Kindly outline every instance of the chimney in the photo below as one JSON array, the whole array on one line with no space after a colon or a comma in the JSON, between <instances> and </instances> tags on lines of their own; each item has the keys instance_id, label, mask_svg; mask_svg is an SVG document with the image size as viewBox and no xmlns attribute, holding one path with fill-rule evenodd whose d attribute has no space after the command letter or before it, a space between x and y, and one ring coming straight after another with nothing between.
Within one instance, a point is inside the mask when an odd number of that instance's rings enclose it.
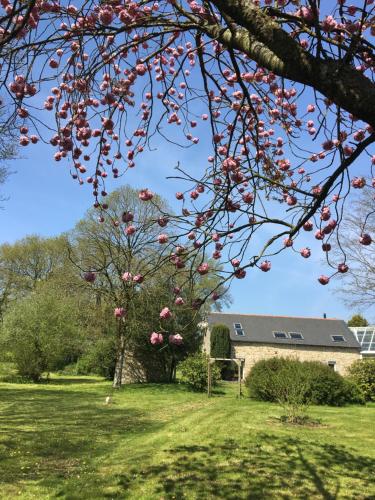
<instances>
[{"instance_id":1,"label":"chimney","mask_svg":"<svg viewBox=\"0 0 375 500\"><path fill-rule=\"evenodd\" d=\"M327 317L326 313L323 313L323 318L326 319Z\"/></svg>"}]
</instances>

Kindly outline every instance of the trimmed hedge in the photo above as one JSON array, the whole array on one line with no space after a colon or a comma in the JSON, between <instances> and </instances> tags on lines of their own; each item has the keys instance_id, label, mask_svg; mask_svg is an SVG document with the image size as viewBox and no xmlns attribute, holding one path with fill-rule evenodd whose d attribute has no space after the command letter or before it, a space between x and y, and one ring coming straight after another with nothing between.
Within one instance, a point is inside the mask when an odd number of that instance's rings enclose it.
<instances>
[{"instance_id":1,"label":"trimmed hedge","mask_svg":"<svg viewBox=\"0 0 375 500\"><path fill-rule=\"evenodd\" d=\"M342 406L348 403L364 403L363 395L357 386L351 381L346 379L323 363L317 362L300 361L289 358L272 358L265 360L261 360L254 365L246 379L245 383L249 390L250 396L256 399L267 401L282 402L298 396L301 403L323 405Z\"/></svg>"},{"instance_id":2,"label":"trimmed hedge","mask_svg":"<svg viewBox=\"0 0 375 500\"><path fill-rule=\"evenodd\" d=\"M226 325L222 324L217 324L212 327L210 339L210 353L211 357L216 358L230 358L231 351L230 334L230 330Z\"/></svg>"}]
</instances>

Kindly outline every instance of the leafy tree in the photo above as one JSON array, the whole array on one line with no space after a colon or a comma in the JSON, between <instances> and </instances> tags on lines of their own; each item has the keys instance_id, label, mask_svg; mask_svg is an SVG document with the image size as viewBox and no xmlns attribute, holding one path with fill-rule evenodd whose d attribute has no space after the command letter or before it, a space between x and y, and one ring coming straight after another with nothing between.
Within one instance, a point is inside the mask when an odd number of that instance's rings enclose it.
<instances>
[{"instance_id":1,"label":"leafy tree","mask_svg":"<svg viewBox=\"0 0 375 500\"><path fill-rule=\"evenodd\" d=\"M80 311L74 299L56 293L56 289L42 285L34 290L30 295L13 303L6 313L1 331L1 340L2 348L11 353L20 375L38 382L44 372L61 369L66 365L76 360L81 352L82 338L80 320Z\"/></svg>"},{"instance_id":2,"label":"leafy tree","mask_svg":"<svg viewBox=\"0 0 375 500\"><path fill-rule=\"evenodd\" d=\"M1 319L8 305L12 300L25 296L35 289L40 282L44 281L53 275L57 275L64 267L66 274L67 260L67 248L66 239L63 235L55 238L42 238L35 235L30 235L12 244L4 244L0 246L0 319Z\"/></svg>"},{"instance_id":3,"label":"leafy tree","mask_svg":"<svg viewBox=\"0 0 375 500\"><path fill-rule=\"evenodd\" d=\"M90 210L84 219L78 223L70 237L70 258L81 271L89 287L99 300L111 305L117 315L117 357L114 381L114 387L119 387L123 382L126 353L141 360L148 356L148 363L155 374L155 366L159 366L161 378L173 379L177 361L180 355L184 356L190 348L196 349L198 330L196 326L200 319L195 303L198 299L196 294L202 294L207 289L205 285L206 275L199 279L192 280L190 269L186 264L176 274L176 268L170 260L179 259L184 248L174 243L175 239L173 232L160 232L168 223L165 214L167 207L166 202L159 197L155 196L152 204L146 204L140 199L136 190L126 186L112 193L108 198L109 205L107 218L98 223L96 210ZM170 344L158 361L155 347L150 344L150 334L156 330L164 333L163 339ZM161 319L161 312L173 295L172 290L182 290L175 294L173 310L168 321ZM169 341L170 335L178 334L187 333L182 346L173 346Z\"/></svg>"},{"instance_id":4,"label":"leafy tree","mask_svg":"<svg viewBox=\"0 0 375 500\"><path fill-rule=\"evenodd\" d=\"M359 314L355 314L349 319L347 323L349 327L364 327L368 326L368 322L363 316Z\"/></svg>"},{"instance_id":5,"label":"leafy tree","mask_svg":"<svg viewBox=\"0 0 375 500\"><path fill-rule=\"evenodd\" d=\"M211 346L210 351L211 357L222 358L229 358L231 354L230 332L228 326L221 324L217 324L212 326L210 340Z\"/></svg>"},{"instance_id":6,"label":"leafy tree","mask_svg":"<svg viewBox=\"0 0 375 500\"><path fill-rule=\"evenodd\" d=\"M257 267L266 272L272 268L270 258L283 250L290 251L299 233L305 231L322 241L325 253L339 233L341 217L351 202L350 191L373 184L371 148L375 140L375 99L372 0L353 5L346 1L324 2L317 0L191 0L185 1L169 0L115 3L111 2L48 3L32 1L18 3L2 2L4 11L0 21L4 34L0 43L2 85L13 99L15 112L24 123L19 140L23 147L37 143L41 136L54 147L54 160L68 163L73 179L91 184L99 217L105 217L107 208L105 180L109 174L116 178L137 165L138 159L157 136L186 148L203 142L209 155L199 168L179 164L173 175L181 183L176 197L184 203L180 214L173 218L180 235L185 236L193 229L197 236L189 245L198 244L202 258L213 250L216 259L236 265L224 267L223 280L244 277L248 269ZM356 245L370 246L373 238L366 224L356 227ZM343 254L334 273L317 278L325 286L334 274L344 272L346 259ZM139 192L142 200L152 203L153 196L148 188ZM364 165L360 171L354 165L358 159ZM304 247L302 256L309 257L309 249ZM202 263L197 261L197 274Z\"/></svg>"}]
</instances>

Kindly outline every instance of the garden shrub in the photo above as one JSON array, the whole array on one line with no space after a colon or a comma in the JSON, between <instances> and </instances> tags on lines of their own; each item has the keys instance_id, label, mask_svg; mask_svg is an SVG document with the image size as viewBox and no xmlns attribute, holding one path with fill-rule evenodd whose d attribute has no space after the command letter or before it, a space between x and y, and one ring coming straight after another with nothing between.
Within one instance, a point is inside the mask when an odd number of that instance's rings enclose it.
<instances>
[{"instance_id":1,"label":"garden shrub","mask_svg":"<svg viewBox=\"0 0 375 500\"><path fill-rule=\"evenodd\" d=\"M210 340L210 353L211 357L215 358L230 358L231 351L230 334L229 328L225 325L221 324L217 324L212 327L211 331Z\"/></svg>"},{"instance_id":2,"label":"garden shrub","mask_svg":"<svg viewBox=\"0 0 375 500\"><path fill-rule=\"evenodd\" d=\"M184 361L180 363L178 367L181 374L182 380L191 389L195 391L204 391L207 389L208 373L208 363L209 357L203 353L198 353L188 356ZM214 364L212 366L212 386L216 386L220 378L220 368Z\"/></svg>"},{"instance_id":3,"label":"garden shrub","mask_svg":"<svg viewBox=\"0 0 375 500\"><path fill-rule=\"evenodd\" d=\"M326 365L319 362L303 362L309 373L310 381L310 387L308 393L308 397L313 404L321 405L342 406L348 403L363 403L363 399L360 392L356 386Z\"/></svg>"},{"instance_id":4,"label":"garden shrub","mask_svg":"<svg viewBox=\"0 0 375 500\"><path fill-rule=\"evenodd\" d=\"M349 379L359 388L363 395L366 401L375 401L375 359L362 359L357 361L350 367L349 374Z\"/></svg>"},{"instance_id":5,"label":"garden shrub","mask_svg":"<svg viewBox=\"0 0 375 500\"><path fill-rule=\"evenodd\" d=\"M249 390L251 397L266 401L272 401L297 406L301 406L310 404L340 406L349 403L363 403L363 398L359 390L351 381L347 380L327 366L319 362L302 362L295 359L285 358L273 358L262 360L255 364L246 379L245 383Z\"/></svg>"}]
</instances>

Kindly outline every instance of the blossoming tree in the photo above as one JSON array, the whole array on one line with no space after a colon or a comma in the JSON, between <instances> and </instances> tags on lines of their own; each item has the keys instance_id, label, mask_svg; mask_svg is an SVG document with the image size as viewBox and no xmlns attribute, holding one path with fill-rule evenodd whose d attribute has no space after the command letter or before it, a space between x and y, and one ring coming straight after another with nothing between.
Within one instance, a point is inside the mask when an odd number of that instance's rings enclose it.
<instances>
[{"instance_id":1,"label":"blossoming tree","mask_svg":"<svg viewBox=\"0 0 375 500\"><path fill-rule=\"evenodd\" d=\"M195 260L195 274L208 273L207 254L227 265L224 279L244 278L249 266L270 272L272 256L285 249L309 258L310 248L295 249L298 233L305 231L322 243L322 249L327 255L334 243L340 248L340 222L348 202L350 190L375 185L371 147L375 139L374 26L374 1L263 0L112 0L67 2L63 0L1 0L2 11L0 48L2 90L8 107L11 101L21 123L19 143L25 147L43 140L49 141L54 161L67 163L74 181L92 186L95 206L103 219L107 212L105 180L109 176L116 177L137 166L138 159L156 136L194 149L202 138L210 138L209 153L198 170L179 165L177 175L182 185L175 197L181 201L181 213L169 219L184 239L183 249L173 251L172 260L177 268L184 266L184 256L191 250L201 249L200 258ZM325 286L334 274L347 272L345 254L329 274L317 278ZM356 245L370 246L373 237L364 225L358 228ZM153 204L153 193L147 187L139 193L140 200ZM167 243L167 235L159 234L159 244Z\"/></svg>"},{"instance_id":2,"label":"blossoming tree","mask_svg":"<svg viewBox=\"0 0 375 500\"><path fill-rule=\"evenodd\" d=\"M163 229L164 238L160 238L161 227L168 223L163 214L167 209L166 201L155 195L153 204L144 203L139 199L137 191L126 186L112 192L109 198L109 207L102 223L98 223L96 209L91 209L70 234L70 259L80 271L90 290L96 294L98 302L111 304L117 324L117 345L116 366L113 385L117 388L122 385L125 373L124 368L130 358L137 358L140 353L132 352L132 348L140 351L138 339L134 338L139 329L149 325L149 332L141 333L142 338L147 337L156 349L168 349L171 355L172 372L175 367L175 349L184 344L182 351L184 355L198 343L196 324L200 321L196 300L201 295L208 294L211 288L216 287L220 280L213 276L209 278L192 279L189 265L178 269L170 262L171 254L169 245L173 245L178 236ZM150 357L150 352L146 350L142 355ZM225 290L220 289L221 297ZM170 301L169 307L165 305Z\"/></svg>"}]
</instances>

